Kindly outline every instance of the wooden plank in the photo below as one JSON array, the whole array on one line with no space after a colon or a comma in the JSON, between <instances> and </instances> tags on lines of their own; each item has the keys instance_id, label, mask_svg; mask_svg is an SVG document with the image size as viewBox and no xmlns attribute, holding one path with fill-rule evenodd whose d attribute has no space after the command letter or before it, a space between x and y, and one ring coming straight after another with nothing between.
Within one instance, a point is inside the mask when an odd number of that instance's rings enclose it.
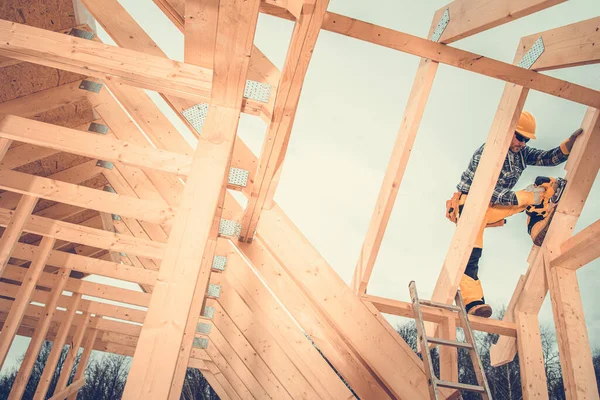
<instances>
[{"instance_id":1,"label":"wooden plank","mask_svg":"<svg viewBox=\"0 0 600 400\"><path fill-rule=\"evenodd\" d=\"M61 269L58 273L59 279L55 286L52 288L51 297L44 307L42 316L38 321L36 325L35 330L17 374L9 395L9 400L18 400L22 398L32 370L51 323L53 317L56 311L56 307L65 285L68 279L69 274L69 270L65 269Z\"/></svg>"},{"instance_id":2,"label":"wooden plank","mask_svg":"<svg viewBox=\"0 0 600 400\"><path fill-rule=\"evenodd\" d=\"M312 13L302 14L295 24L290 45L282 72L282 78L277 92L273 117L264 140L256 174L242 223L242 231L240 235L240 241L247 241L251 243L262 209L270 206L272 198L266 197L274 194L276 184L272 181L282 166L283 160L285 156L304 80L329 2L329 0L318 0Z\"/></svg>"},{"instance_id":3,"label":"wooden plank","mask_svg":"<svg viewBox=\"0 0 600 400\"><path fill-rule=\"evenodd\" d=\"M551 259L558 256L557 251L562 243L571 236L600 168L600 140L600 111L590 108L586 113L581 126L584 132L575 143L567 161L565 168L567 172L565 177L569 183L566 188L554 216L545 238L545 245L551 244L549 248ZM514 292L512 301L516 298L517 305L514 309L537 315L545 298L548 288L543 262L536 262L531 264L521 293ZM496 359L496 363L510 362L514 353L514 342L501 338L492 348L492 352L498 351L503 356ZM495 346L499 350L494 350Z\"/></svg>"},{"instance_id":4,"label":"wooden plank","mask_svg":"<svg viewBox=\"0 0 600 400\"><path fill-rule=\"evenodd\" d=\"M550 261L544 253L545 268L550 294L555 324L566 399L582 399L599 398L598 389L592 357L592 353L588 335L576 271L571 269L567 269L560 266L550 267Z\"/></svg>"},{"instance_id":5,"label":"wooden plank","mask_svg":"<svg viewBox=\"0 0 600 400\"><path fill-rule=\"evenodd\" d=\"M174 216L174 210L152 202L88 188L38 176L31 175L4 169L0 169L0 189L7 190L31 196L36 196L44 199L115 214L122 215L159 224L169 224Z\"/></svg>"},{"instance_id":6,"label":"wooden plank","mask_svg":"<svg viewBox=\"0 0 600 400\"><path fill-rule=\"evenodd\" d=\"M113 46L101 44L92 41L11 22L0 20L0 55L77 73L119 83L131 85L163 93L167 93L199 101L205 101L210 98L212 71L196 66L184 63L175 63L171 60ZM36 37L35 41L28 40L31 37ZM101 53L102 57L94 56ZM138 65L145 65L140 69Z\"/></svg>"},{"instance_id":7,"label":"wooden plank","mask_svg":"<svg viewBox=\"0 0 600 400\"><path fill-rule=\"evenodd\" d=\"M184 176L188 175L192 157L164 151L146 146L142 147L109 137L67 128L10 115L0 115L0 136L4 138L35 145L105 161L117 162L145 169L157 170Z\"/></svg>"},{"instance_id":8,"label":"wooden plank","mask_svg":"<svg viewBox=\"0 0 600 400\"><path fill-rule=\"evenodd\" d=\"M75 382L85 377L84 373L92 351L98 332L98 330L94 329L90 329L85 343L83 346L84 350L80 358L73 380ZM68 397L69 400L76 400L76 393Z\"/></svg>"},{"instance_id":9,"label":"wooden plank","mask_svg":"<svg viewBox=\"0 0 600 400\"><path fill-rule=\"evenodd\" d=\"M333 13L327 12L322 29L334 32L365 41L432 60L441 63L509 82L519 86L539 91L593 107L600 108L600 95L597 91L586 88L510 64L506 63L415 36Z\"/></svg>"},{"instance_id":10,"label":"wooden plank","mask_svg":"<svg viewBox=\"0 0 600 400\"><path fill-rule=\"evenodd\" d=\"M305 294L320 307L320 311L326 315L343 335L352 348L373 371L389 391L395 396L401 398L429 398L422 362L405 343L398 342L391 334L355 295L294 225L283 213L277 205L270 210L263 213L256 235L265 241L266 246L300 285ZM443 391L442 396L447 397L450 393Z\"/></svg>"},{"instance_id":11,"label":"wooden plank","mask_svg":"<svg viewBox=\"0 0 600 400\"><path fill-rule=\"evenodd\" d=\"M597 17L589 19L521 38L520 46L523 50L527 50L541 37L544 44L544 51L531 67L532 70L541 71L569 67L592 64L600 62L600 49L595 45L600 39L600 17Z\"/></svg>"},{"instance_id":12,"label":"wooden plank","mask_svg":"<svg viewBox=\"0 0 600 400\"><path fill-rule=\"evenodd\" d=\"M444 381L455 382L459 382L458 355L457 349L451 346L441 345L439 347L440 379ZM455 342L456 340L456 322L454 318L448 318L440 324L440 330L441 338L445 340Z\"/></svg>"},{"instance_id":13,"label":"wooden plank","mask_svg":"<svg viewBox=\"0 0 600 400\"><path fill-rule=\"evenodd\" d=\"M2 138L4 139L0 139L0 160L1 162L4 158L4 157L8 151L11 146L12 142L11 140L6 139Z\"/></svg>"},{"instance_id":14,"label":"wooden plank","mask_svg":"<svg viewBox=\"0 0 600 400\"><path fill-rule=\"evenodd\" d=\"M479 230L483 223L492 193L508 150L513 133L529 90L522 87L508 84L505 88L495 117L468 197L459 221L431 298L432 301L450 304L453 300L456 293Z\"/></svg>"},{"instance_id":15,"label":"wooden plank","mask_svg":"<svg viewBox=\"0 0 600 400\"><path fill-rule=\"evenodd\" d=\"M68 387L61 390L53 395L49 400L63 400L67 398L72 395L77 395L78 391L85 385L85 377L84 377L72 382Z\"/></svg>"},{"instance_id":16,"label":"wooden plank","mask_svg":"<svg viewBox=\"0 0 600 400\"><path fill-rule=\"evenodd\" d=\"M36 216L32 216L24 227L24 231L61 240L89 245L90 246L129 253L152 258L162 259L165 249L165 244L140 239L125 235L107 232L100 229L94 229L83 226ZM14 212L0 208L0 226L7 226Z\"/></svg>"},{"instance_id":17,"label":"wooden plank","mask_svg":"<svg viewBox=\"0 0 600 400\"><path fill-rule=\"evenodd\" d=\"M54 244L55 240L50 238L44 237L33 258L32 263L28 269L23 279L14 303L5 321L0 334L0 365L3 365L16 333L24 315L25 310L31 299L36 285L45 265ZM3 277L7 278L6 269Z\"/></svg>"},{"instance_id":18,"label":"wooden plank","mask_svg":"<svg viewBox=\"0 0 600 400\"><path fill-rule=\"evenodd\" d=\"M199 270L221 193L225 185L236 134L246 76L258 14L259 1L220 3L212 94L207 119L195 153L191 172L188 178L157 281L124 392L124 398L145 398L149 395L165 398L169 395L187 319L196 286L208 281L210 270ZM154 345L157 341L161 343L159 347Z\"/></svg>"},{"instance_id":19,"label":"wooden plank","mask_svg":"<svg viewBox=\"0 0 600 400\"><path fill-rule=\"evenodd\" d=\"M517 346L516 341L516 337L508 339L508 342L512 342L511 345L503 348L493 345L490 349L490 364L495 367L508 363L506 360L513 360L516 354ZM507 307L506 308L504 317L501 322L506 323L514 323L515 319L515 313L514 313L518 298L522 292L526 277L522 274L517 283L514 293L518 295L513 295ZM502 349L510 354L501 354ZM471 321L474 317L469 317Z\"/></svg>"},{"instance_id":20,"label":"wooden plank","mask_svg":"<svg viewBox=\"0 0 600 400\"><path fill-rule=\"evenodd\" d=\"M490 1L468 0L455 0L435 12L432 22L432 26L435 27L442 17L446 9L449 9L450 18L450 22L444 31L438 42L448 44L460 39L465 38L537 12L564 2L567 0L506 0L501 3Z\"/></svg>"},{"instance_id":21,"label":"wooden plank","mask_svg":"<svg viewBox=\"0 0 600 400\"><path fill-rule=\"evenodd\" d=\"M11 256L13 250L20 237L23 230L38 200L38 197L27 195L21 196L21 198L16 209L11 216L5 225L6 227L0 239L0 276L1 276Z\"/></svg>"},{"instance_id":22,"label":"wooden plank","mask_svg":"<svg viewBox=\"0 0 600 400\"><path fill-rule=\"evenodd\" d=\"M524 399L548 399L548 393L541 338L538 319L537 315L516 311L515 317L518 333L518 345L522 392Z\"/></svg>"},{"instance_id":23,"label":"wooden plank","mask_svg":"<svg viewBox=\"0 0 600 400\"><path fill-rule=\"evenodd\" d=\"M60 375L54 391L54 398L60 392L67 388L67 384L71 374L74 365L78 355L79 349L87 329L93 318L89 312L83 312L83 323L77 327L77 329L72 341L69 345L69 349L65 360L62 366ZM69 387L73 386L76 381L75 379ZM67 395L62 396L63 399L69 396Z\"/></svg>"},{"instance_id":24,"label":"wooden plank","mask_svg":"<svg viewBox=\"0 0 600 400\"><path fill-rule=\"evenodd\" d=\"M409 158L431 89L437 69L438 63L425 59L421 59L396 140L372 216L351 283L351 288L359 295L365 294L385 232Z\"/></svg>"},{"instance_id":25,"label":"wooden plank","mask_svg":"<svg viewBox=\"0 0 600 400\"><path fill-rule=\"evenodd\" d=\"M214 363L214 367L207 363L210 371L218 371L231 386L240 399L249 399L251 400L256 399L235 372L215 347L209 345L206 351Z\"/></svg>"},{"instance_id":26,"label":"wooden plank","mask_svg":"<svg viewBox=\"0 0 600 400\"><path fill-rule=\"evenodd\" d=\"M565 241L560 247L560 255L552 260L551 267L558 267L575 270L591 262L600 256L600 220L598 220L574 236Z\"/></svg>"}]
</instances>

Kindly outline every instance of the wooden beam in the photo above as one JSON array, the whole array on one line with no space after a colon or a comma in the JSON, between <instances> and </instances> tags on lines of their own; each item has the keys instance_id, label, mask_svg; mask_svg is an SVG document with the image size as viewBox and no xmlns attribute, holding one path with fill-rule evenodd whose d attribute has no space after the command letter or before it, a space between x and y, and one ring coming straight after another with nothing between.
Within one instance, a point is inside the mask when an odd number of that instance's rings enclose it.
<instances>
[{"instance_id":1,"label":"wooden beam","mask_svg":"<svg viewBox=\"0 0 600 400\"><path fill-rule=\"evenodd\" d=\"M591 262L600 256L600 220L598 220L574 236L565 241L560 247L560 255L551 261L551 266L575 270Z\"/></svg>"},{"instance_id":2,"label":"wooden beam","mask_svg":"<svg viewBox=\"0 0 600 400\"><path fill-rule=\"evenodd\" d=\"M84 373L92 351L98 332L98 330L91 328L89 331L85 344L83 346L84 350L80 358L73 380L75 382L85 377ZM76 394L68 396L68 400L76 400Z\"/></svg>"},{"instance_id":3,"label":"wooden beam","mask_svg":"<svg viewBox=\"0 0 600 400\"><path fill-rule=\"evenodd\" d=\"M207 363L209 370L215 373L215 375L221 374L223 379L227 381L240 399L253 399L255 398L252 393L245 385L240 378L228 363L226 359L221 355L215 347L209 345L206 352L214 363Z\"/></svg>"},{"instance_id":4,"label":"wooden beam","mask_svg":"<svg viewBox=\"0 0 600 400\"><path fill-rule=\"evenodd\" d=\"M193 65L182 63L175 63L171 60L75 37L3 20L0 20L0 55L77 73L123 84L131 85L164 93L176 95L198 101L205 101L210 99L212 71ZM36 36L35 42L29 39ZM138 67L144 64L144 68Z\"/></svg>"},{"instance_id":5,"label":"wooden beam","mask_svg":"<svg viewBox=\"0 0 600 400\"><path fill-rule=\"evenodd\" d=\"M516 311L515 317L518 333L518 346L522 393L524 399L548 399L548 391L547 387L546 376L539 323L537 315Z\"/></svg>"},{"instance_id":6,"label":"wooden beam","mask_svg":"<svg viewBox=\"0 0 600 400\"><path fill-rule=\"evenodd\" d=\"M5 169L0 169L0 188L30 196L34 196L52 201L69 204L84 208L126 216L159 224L169 224L174 216L174 210L150 201L114 194L42 177Z\"/></svg>"},{"instance_id":7,"label":"wooden beam","mask_svg":"<svg viewBox=\"0 0 600 400\"><path fill-rule=\"evenodd\" d=\"M56 311L56 307L65 285L68 279L69 274L69 270L65 269L61 269L58 273L59 279L55 286L52 288L50 300L45 305L42 316L38 321L36 325L35 330L17 374L9 395L9 400L18 400L22 398L24 392L34 365L51 323L53 317Z\"/></svg>"},{"instance_id":8,"label":"wooden beam","mask_svg":"<svg viewBox=\"0 0 600 400\"><path fill-rule=\"evenodd\" d=\"M497 79L566 99L593 107L600 108L600 93L596 91L513 65L425 39L344 16L328 12L323 23L323 29L418 56Z\"/></svg>"},{"instance_id":9,"label":"wooden beam","mask_svg":"<svg viewBox=\"0 0 600 400\"><path fill-rule=\"evenodd\" d=\"M459 382L458 353L458 349L451 346L440 345L438 348L439 354L440 375L440 379L449 382ZM446 320L440 323L440 338L451 341L456 341L456 322L454 318L447 318Z\"/></svg>"},{"instance_id":10,"label":"wooden beam","mask_svg":"<svg viewBox=\"0 0 600 400\"><path fill-rule=\"evenodd\" d=\"M21 198L15 211L11 212L11 216L5 225L6 227L0 239L0 278L10 258L14 248L19 239L24 228L38 200L38 197L26 195L21 197Z\"/></svg>"},{"instance_id":11,"label":"wooden beam","mask_svg":"<svg viewBox=\"0 0 600 400\"><path fill-rule=\"evenodd\" d=\"M87 329L93 318L89 312L83 312L83 323L77 327L77 329L72 341L69 345L69 349L65 360L62 366L60 375L54 391L54 393L60 392L67 388L67 384L71 375L73 367L77 358L80 347ZM68 397L68 395L61 397L63 398ZM76 382L75 378L72 382ZM69 387L73 386L72 383Z\"/></svg>"},{"instance_id":12,"label":"wooden beam","mask_svg":"<svg viewBox=\"0 0 600 400\"><path fill-rule=\"evenodd\" d=\"M78 392L85 384L85 376L76 380L75 380L67 387L62 389L54 394L49 400L63 400L67 398L72 395L76 396Z\"/></svg>"},{"instance_id":13,"label":"wooden beam","mask_svg":"<svg viewBox=\"0 0 600 400\"><path fill-rule=\"evenodd\" d=\"M484 2L476 0L455 0L435 12L432 22L434 28L440 20L447 8L450 16L450 21L439 40L440 43L448 44L490 29L564 2L567 0L506 0L499 4L496 2Z\"/></svg>"},{"instance_id":14,"label":"wooden beam","mask_svg":"<svg viewBox=\"0 0 600 400\"><path fill-rule=\"evenodd\" d=\"M526 51L541 37L544 44L544 51L531 67L532 70L541 71L584 65L593 64L600 62L600 49L594 44L600 41L600 17L593 18L546 31L527 36L522 38L519 46Z\"/></svg>"},{"instance_id":15,"label":"wooden beam","mask_svg":"<svg viewBox=\"0 0 600 400\"><path fill-rule=\"evenodd\" d=\"M469 316L471 327L474 330L516 338L517 335L515 323L511 322L502 321L474 316ZM396 315L408 318L414 318L411 303L395 300L383 298L371 295L364 295L360 298L371 303L381 312L392 315ZM459 321L458 315L452 312L432 307L422 306L423 320L438 323L442 323L450 317L454 318L455 324Z\"/></svg>"},{"instance_id":16,"label":"wooden beam","mask_svg":"<svg viewBox=\"0 0 600 400\"><path fill-rule=\"evenodd\" d=\"M421 59L396 140L372 216L354 273L351 285L352 290L359 295L365 294L385 232L410 155L433 83L437 69L439 63L426 59Z\"/></svg>"},{"instance_id":17,"label":"wooden beam","mask_svg":"<svg viewBox=\"0 0 600 400\"><path fill-rule=\"evenodd\" d=\"M48 147L56 150L111 162L120 162L124 164L145 169L157 170L187 176L191 163L191 157L148 147L142 147L123 141L104 136L44 123L12 115L0 115L0 137L43 147Z\"/></svg>"},{"instance_id":18,"label":"wooden beam","mask_svg":"<svg viewBox=\"0 0 600 400\"><path fill-rule=\"evenodd\" d=\"M3 365L16 333L25 313L25 310L30 301L39 278L44 268L55 241L53 238L44 237L34 256L32 263L28 269L23 279L14 303L9 313L0 333L0 366ZM5 273L3 277L7 278L5 268Z\"/></svg>"},{"instance_id":19,"label":"wooden beam","mask_svg":"<svg viewBox=\"0 0 600 400\"><path fill-rule=\"evenodd\" d=\"M170 237L165 258L162 263L145 322L132 364L124 395L128 398L145 398L150 394L157 397L167 398L170 392L185 327L195 288L208 280L210 270L199 270L222 190L225 184L236 134L246 76L258 14L259 0L240 2L220 3L212 96L207 117L197 148L192 167ZM160 348L154 345L157 341L161 343Z\"/></svg>"},{"instance_id":20,"label":"wooden beam","mask_svg":"<svg viewBox=\"0 0 600 400\"><path fill-rule=\"evenodd\" d=\"M565 166L567 173L565 178L569 183L566 187L545 238L544 243L549 246L551 262L553 258L559 256L560 245L571 236L598 172L600 168L600 158L596 156L600 151L600 111L591 108L587 111L581 126L584 132L575 143ZM543 262L535 262L530 264L522 291L514 293L511 302L516 301L515 312L519 311L537 315L542 305L548 290L548 286ZM510 362L514 354L514 342L501 337L497 343L492 347L492 353L496 352L505 357L496 357L496 363Z\"/></svg>"},{"instance_id":21,"label":"wooden beam","mask_svg":"<svg viewBox=\"0 0 600 400\"><path fill-rule=\"evenodd\" d=\"M4 158L4 157L8 151L13 141L6 139L2 138L4 139L0 139L0 160L1 162Z\"/></svg>"},{"instance_id":22,"label":"wooden beam","mask_svg":"<svg viewBox=\"0 0 600 400\"><path fill-rule=\"evenodd\" d=\"M253 186L242 222L242 230L239 240L251 242L262 210L270 207L276 184L273 179L279 172L285 156L304 80L329 2L329 0L317 0L314 11L307 14L302 14L295 24L290 45L282 72L282 78L277 92L273 118L269 126L263 145Z\"/></svg>"}]
</instances>

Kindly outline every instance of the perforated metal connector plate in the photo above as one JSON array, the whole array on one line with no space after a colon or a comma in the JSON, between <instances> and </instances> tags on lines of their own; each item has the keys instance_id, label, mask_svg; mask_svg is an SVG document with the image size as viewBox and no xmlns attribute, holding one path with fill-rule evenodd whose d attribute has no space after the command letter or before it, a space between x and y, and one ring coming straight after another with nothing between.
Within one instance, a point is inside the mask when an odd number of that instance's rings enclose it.
<instances>
[{"instance_id":1,"label":"perforated metal connector plate","mask_svg":"<svg viewBox=\"0 0 600 400\"><path fill-rule=\"evenodd\" d=\"M544 52L545 48L542 37L539 37L538 39L531 47L519 62L517 65L522 68L530 69L539 58L542 54Z\"/></svg>"},{"instance_id":2,"label":"perforated metal connector plate","mask_svg":"<svg viewBox=\"0 0 600 400\"><path fill-rule=\"evenodd\" d=\"M191 126L200 134L206 119L208 112L209 105L206 103L201 103L193 106L181 112L186 119Z\"/></svg>"},{"instance_id":3,"label":"perforated metal connector plate","mask_svg":"<svg viewBox=\"0 0 600 400\"><path fill-rule=\"evenodd\" d=\"M244 92L244 97L247 98L265 103L268 103L270 97L271 91L271 86L268 84L250 80L247 80Z\"/></svg>"},{"instance_id":4,"label":"perforated metal connector plate","mask_svg":"<svg viewBox=\"0 0 600 400\"><path fill-rule=\"evenodd\" d=\"M69 35L85 39L90 40L94 39L95 35L93 32L89 32L84 30L81 30L73 27L69 33Z\"/></svg>"},{"instance_id":5,"label":"perforated metal connector plate","mask_svg":"<svg viewBox=\"0 0 600 400\"><path fill-rule=\"evenodd\" d=\"M116 221L120 221L121 219L120 215L114 214L111 215L113 220Z\"/></svg>"},{"instance_id":6,"label":"perforated metal connector plate","mask_svg":"<svg viewBox=\"0 0 600 400\"><path fill-rule=\"evenodd\" d=\"M249 171L237 168L232 167L229 172L228 179L228 184L237 186L246 187L247 185L249 175Z\"/></svg>"},{"instance_id":7,"label":"perforated metal connector plate","mask_svg":"<svg viewBox=\"0 0 600 400\"><path fill-rule=\"evenodd\" d=\"M201 349L205 349L208 348L208 339L206 338L194 338L193 343L193 347Z\"/></svg>"},{"instance_id":8,"label":"perforated metal connector plate","mask_svg":"<svg viewBox=\"0 0 600 400\"><path fill-rule=\"evenodd\" d=\"M205 306L204 312L203 313L203 317L210 319L214 318L215 310L215 308L210 306Z\"/></svg>"},{"instance_id":9,"label":"perforated metal connector plate","mask_svg":"<svg viewBox=\"0 0 600 400\"><path fill-rule=\"evenodd\" d=\"M119 255L122 257L127 257L127 254L123 252L119 252Z\"/></svg>"},{"instance_id":10,"label":"perforated metal connector plate","mask_svg":"<svg viewBox=\"0 0 600 400\"><path fill-rule=\"evenodd\" d=\"M105 185L103 189L103 191L109 192L112 193L116 193L116 192L113 187L109 185Z\"/></svg>"},{"instance_id":11,"label":"perforated metal connector plate","mask_svg":"<svg viewBox=\"0 0 600 400\"><path fill-rule=\"evenodd\" d=\"M220 221L219 230L219 234L225 236L233 236L238 237L241 233L241 226L238 222L230 220L222 219Z\"/></svg>"},{"instance_id":12,"label":"perforated metal connector plate","mask_svg":"<svg viewBox=\"0 0 600 400\"><path fill-rule=\"evenodd\" d=\"M436 42L438 42L449 23L450 19L449 10L447 7L442 17L438 23L431 36L430 40Z\"/></svg>"},{"instance_id":13,"label":"perforated metal connector plate","mask_svg":"<svg viewBox=\"0 0 600 400\"><path fill-rule=\"evenodd\" d=\"M91 123L88 129L88 131L97 133L105 135L108 133L108 126L101 124L95 123Z\"/></svg>"},{"instance_id":14,"label":"perforated metal connector plate","mask_svg":"<svg viewBox=\"0 0 600 400\"><path fill-rule=\"evenodd\" d=\"M220 296L221 290L221 286L219 285L213 284L209 284L207 294L208 297L212 297L217 298Z\"/></svg>"},{"instance_id":15,"label":"perforated metal connector plate","mask_svg":"<svg viewBox=\"0 0 600 400\"><path fill-rule=\"evenodd\" d=\"M196 328L196 333L208 335L210 333L212 326L211 324L206 323L198 322Z\"/></svg>"},{"instance_id":16,"label":"perforated metal connector plate","mask_svg":"<svg viewBox=\"0 0 600 400\"><path fill-rule=\"evenodd\" d=\"M104 168L111 170L114 168L114 164L111 162L110 161L98 160L96 164L96 166Z\"/></svg>"},{"instance_id":17,"label":"perforated metal connector plate","mask_svg":"<svg viewBox=\"0 0 600 400\"><path fill-rule=\"evenodd\" d=\"M96 93L99 93L102 88L103 84L95 82L86 80L84 80L79 84L79 89L85 90Z\"/></svg>"},{"instance_id":18,"label":"perforated metal connector plate","mask_svg":"<svg viewBox=\"0 0 600 400\"><path fill-rule=\"evenodd\" d=\"M227 263L227 257L223 256L215 256L213 260L212 269L220 271L224 271Z\"/></svg>"}]
</instances>

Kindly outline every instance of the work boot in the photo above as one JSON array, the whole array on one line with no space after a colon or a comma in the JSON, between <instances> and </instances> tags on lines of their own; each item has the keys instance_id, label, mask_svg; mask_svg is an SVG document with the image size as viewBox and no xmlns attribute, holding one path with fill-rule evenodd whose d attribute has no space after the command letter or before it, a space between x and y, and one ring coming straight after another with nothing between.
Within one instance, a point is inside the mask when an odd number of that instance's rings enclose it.
<instances>
[{"instance_id":1,"label":"work boot","mask_svg":"<svg viewBox=\"0 0 600 400\"><path fill-rule=\"evenodd\" d=\"M528 231L535 246L541 246L544 240L556 209L556 204L551 203L547 200L544 200L539 206L528 206L525 213L528 215L527 224Z\"/></svg>"},{"instance_id":2,"label":"work boot","mask_svg":"<svg viewBox=\"0 0 600 400\"><path fill-rule=\"evenodd\" d=\"M490 318L492 314L492 309L490 305L486 304L480 304L472 307L468 310L468 314L480 317L486 318Z\"/></svg>"}]
</instances>

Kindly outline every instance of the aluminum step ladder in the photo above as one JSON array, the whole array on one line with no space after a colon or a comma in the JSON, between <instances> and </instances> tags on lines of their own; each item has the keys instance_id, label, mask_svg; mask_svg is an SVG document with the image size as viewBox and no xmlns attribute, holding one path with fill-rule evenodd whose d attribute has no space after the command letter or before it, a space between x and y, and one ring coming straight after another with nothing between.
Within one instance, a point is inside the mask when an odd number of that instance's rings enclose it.
<instances>
[{"instance_id":1,"label":"aluminum step ladder","mask_svg":"<svg viewBox=\"0 0 600 400\"><path fill-rule=\"evenodd\" d=\"M484 400L492 400L488 384L474 340L473 333L470 326L460 290L458 290L455 299L455 305L449 304L438 303L426 300L419 300L415 282L411 281L409 285L413 311L415 319L425 372L428 379L428 386L431 400L439 400L438 388L442 387L462 390L480 393ZM440 380L436 378L429 349L429 344L435 344L467 349L470 355L477 379L479 385L471 385ZM465 336L466 342L461 342L442 339L427 336L425 330L424 322L421 309L422 305L440 309L448 310L453 312L457 312L459 317L459 322L458 326L462 327Z\"/></svg>"}]
</instances>

